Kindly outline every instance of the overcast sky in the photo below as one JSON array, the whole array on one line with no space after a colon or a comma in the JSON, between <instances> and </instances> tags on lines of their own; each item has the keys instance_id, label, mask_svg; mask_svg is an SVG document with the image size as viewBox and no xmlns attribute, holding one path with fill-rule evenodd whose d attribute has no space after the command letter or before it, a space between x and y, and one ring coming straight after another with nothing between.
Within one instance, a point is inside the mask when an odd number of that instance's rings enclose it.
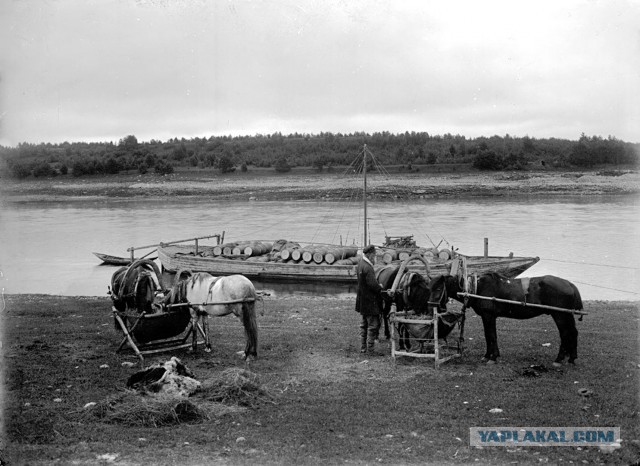
<instances>
[{"instance_id":1,"label":"overcast sky","mask_svg":"<svg viewBox=\"0 0 640 466\"><path fill-rule=\"evenodd\" d=\"M504 135L577 139L583 133L640 142L640 0L576 1L425 1L320 1L280 0L263 1L61 0L1 0L0 5L0 144L13 146L20 142L115 141L132 134L142 141L198 136L281 133L408 131L461 134L468 137Z\"/></svg>"}]
</instances>

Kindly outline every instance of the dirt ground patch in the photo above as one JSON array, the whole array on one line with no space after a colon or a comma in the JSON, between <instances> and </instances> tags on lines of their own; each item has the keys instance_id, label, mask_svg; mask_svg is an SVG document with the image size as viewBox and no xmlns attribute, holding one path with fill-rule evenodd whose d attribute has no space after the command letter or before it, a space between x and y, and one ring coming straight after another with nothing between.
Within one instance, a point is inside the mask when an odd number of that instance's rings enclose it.
<instances>
[{"instance_id":1,"label":"dirt ground patch","mask_svg":"<svg viewBox=\"0 0 640 466\"><path fill-rule=\"evenodd\" d=\"M8 295L3 318L4 430L1 459L6 464L344 464L485 464L594 463L633 464L640 456L640 403L637 388L640 381L639 312L638 302L585 302L588 315L579 325L579 358L575 367L551 368L559 340L553 320L545 316L527 321L498 320L498 333L503 361L492 367L478 363L485 349L480 319L471 312L467 319L465 355L436 369L423 361L390 359L388 342L380 342L382 356L364 357L358 352L357 317L352 299L297 297L268 298L264 315L259 317L259 359L245 366L235 353L245 346L242 325L232 317L211 319L214 353L177 351L146 358L148 364L178 355L201 381L230 368L247 369L258 376L261 386L274 396L272 401L225 413L207 420L162 427L126 427L76 415L87 403L100 401L123 391L127 378L139 368L122 364L137 361L131 353L114 353L121 337L113 329L109 299L34 295ZM609 453L593 447L501 448L469 448L470 426L620 426L622 447ZM532 366L549 368L532 377L524 372ZM589 397L581 396L579 389L589 389Z\"/></svg>"}]
</instances>

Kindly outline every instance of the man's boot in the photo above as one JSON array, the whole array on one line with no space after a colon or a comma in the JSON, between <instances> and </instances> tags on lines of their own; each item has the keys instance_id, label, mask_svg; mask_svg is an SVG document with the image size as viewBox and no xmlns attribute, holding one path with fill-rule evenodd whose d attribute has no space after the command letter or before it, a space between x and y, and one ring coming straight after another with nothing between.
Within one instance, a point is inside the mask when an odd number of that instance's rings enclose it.
<instances>
[{"instance_id":1,"label":"man's boot","mask_svg":"<svg viewBox=\"0 0 640 466\"><path fill-rule=\"evenodd\" d=\"M361 347L360 352L362 353L366 353L367 351L367 342L366 335L365 337L361 337Z\"/></svg>"},{"instance_id":2,"label":"man's boot","mask_svg":"<svg viewBox=\"0 0 640 466\"><path fill-rule=\"evenodd\" d=\"M366 352L369 354L375 355L376 354L375 349L375 344L374 340L370 338L367 343L366 348Z\"/></svg>"}]
</instances>

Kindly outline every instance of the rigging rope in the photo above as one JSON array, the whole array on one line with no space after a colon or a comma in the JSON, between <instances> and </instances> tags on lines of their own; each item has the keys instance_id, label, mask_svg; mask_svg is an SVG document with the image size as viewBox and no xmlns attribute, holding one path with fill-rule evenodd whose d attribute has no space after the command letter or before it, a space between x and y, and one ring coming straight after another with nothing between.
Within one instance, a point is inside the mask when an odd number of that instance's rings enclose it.
<instances>
[{"instance_id":1,"label":"rigging rope","mask_svg":"<svg viewBox=\"0 0 640 466\"><path fill-rule=\"evenodd\" d=\"M590 265L604 267L635 270L640 270L640 268L636 267L624 266L605 264L601 264L585 262L571 261L568 260L554 259L543 258L544 260L557 262L577 264L580 265Z\"/></svg>"},{"instance_id":2,"label":"rigging rope","mask_svg":"<svg viewBox=\"0 0 640 466\"><path fill-rule=\"evenodd\" d=\"M600 288L626 293L637 295L640 295L640 293L631 291L624 290L613 288L597 285L592 284L578 281L576 280L570 280L573 282L578 283L584 285Z\"/></svg>"}]
</instances>

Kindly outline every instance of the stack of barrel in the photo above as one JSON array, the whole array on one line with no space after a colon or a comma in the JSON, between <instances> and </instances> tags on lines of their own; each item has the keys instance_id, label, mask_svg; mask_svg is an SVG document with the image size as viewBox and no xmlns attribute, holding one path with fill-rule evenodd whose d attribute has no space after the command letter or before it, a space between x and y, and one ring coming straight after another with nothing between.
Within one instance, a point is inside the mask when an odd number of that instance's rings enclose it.
<instances>
[{"instance_id":1,"label":"stack of barrel","mask_svg":"<svg viewBox=\"0 0 640 466\"><path fill-rule=\"evenodd\" d=\"M403 261L413 255L418 255L428 259L432 259L436 258L442 260L447 260L451 259L451 251L444 249L439 250L435 248L416 248L394 249L383 249L382 260L383 263L388 264L397 260Z\"/></svg>"},{"instance_id":2,"label":"stack of barrel","mask_svg":"<svg viewBox=\"0 0 640 466\"><path fill-rule=\"evenodd\" d=\"M283 249L280 253L281 259L286 262L296 262L323 264L351 265L358 262L353 260L357 254L357 247L329 246L310 246L302 247L298 246L296 247Z\"/></svg>"},{"instance_id":3,"label":"stack of barrel","mask_svg":"<svg viewBox=\"0 0 640 466\"><path fill-rule=\"evenodd\" d=\"M322 245L301 247L299 243L291 242L284 240L279 240L273 243L258 241L230 242L213 247L213 256L219 256L231 258L241 258L247 260L264 262L273 261L294 262L292 263L351 265L357 264L357 247L335 246L328 246Z\"/></svg>"}]
</instances>

